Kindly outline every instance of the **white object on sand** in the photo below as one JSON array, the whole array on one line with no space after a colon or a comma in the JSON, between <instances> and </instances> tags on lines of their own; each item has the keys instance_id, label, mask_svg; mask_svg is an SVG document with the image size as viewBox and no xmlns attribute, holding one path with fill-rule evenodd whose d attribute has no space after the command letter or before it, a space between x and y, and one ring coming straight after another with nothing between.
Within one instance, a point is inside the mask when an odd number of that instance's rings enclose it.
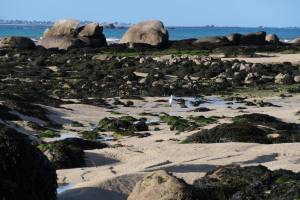
<instances>
[{"instance_id":1,"label":"white object on sand","mask_svg":"<svg viewBox=\"0 0 300 200\"><path fill-rule=\"evenodd\" d=\"M171 95L169 99L169 105L171 106L175 100L175 96Z\"/></svg>"}]
</instances>

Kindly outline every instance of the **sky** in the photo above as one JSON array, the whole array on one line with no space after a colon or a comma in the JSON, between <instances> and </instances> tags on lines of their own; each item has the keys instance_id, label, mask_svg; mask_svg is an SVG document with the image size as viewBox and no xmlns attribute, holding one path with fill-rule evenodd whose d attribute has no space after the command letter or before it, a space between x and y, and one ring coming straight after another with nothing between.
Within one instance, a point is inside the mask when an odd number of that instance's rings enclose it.
<instances>
[{"instance_id":1,"label":"sky","mask_svg":"<svg viewBox=\"0 0 300 200\"><path fill-rule=\"evenodd\" d=\"M278 27L287 27L296 26L300 27L300 0L83 0L0 0L0 19L42 20L47 20L54 21L60 19L72 19L87 20L99 22L121 22L136 23L140 21L151 19L159 19L169 26L201 26L205 25L228 26L255 27L259 26Z\"/></svg>"}]
</instances>

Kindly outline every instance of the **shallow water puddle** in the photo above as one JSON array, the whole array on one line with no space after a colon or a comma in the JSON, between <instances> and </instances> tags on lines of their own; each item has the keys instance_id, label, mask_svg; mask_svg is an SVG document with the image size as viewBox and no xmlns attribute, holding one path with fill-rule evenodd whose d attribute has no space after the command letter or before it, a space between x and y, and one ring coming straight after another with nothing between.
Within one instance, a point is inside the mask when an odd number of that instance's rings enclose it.
<instances>
[{"instance_id":1,"label":"shallow water puddle","mask_svg":"<svg viewBox=\"0 0 300 200\"><path fill-rule=\"evenodd\" d=\"M196 97L179 97L177 98L173 98L173 100L171 106L173 108L178 108L176 109L182 108L182 103L184 100L184 104L186 108L190 108L209 107L213 108L216 107L226 107L230 106L234 108L246 105L244 103L240 103L235 101L226 101L223 99L219 97L200 98Z\"/></svg>"}]
</instances>

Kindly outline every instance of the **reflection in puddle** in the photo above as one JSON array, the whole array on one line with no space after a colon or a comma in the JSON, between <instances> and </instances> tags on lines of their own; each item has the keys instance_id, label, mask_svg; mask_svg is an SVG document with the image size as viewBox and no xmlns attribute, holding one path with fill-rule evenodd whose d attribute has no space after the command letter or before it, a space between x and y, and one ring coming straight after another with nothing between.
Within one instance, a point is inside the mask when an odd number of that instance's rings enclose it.
<instances>
[{"instance_id":1,"label":"reflection in puddle","mask_svg":"<svg viewBox=\"0 0 300 200\"><path fill-rule=\"evenodd\" d=\"M60 194L68 190L72 189L72 188L74 185L70 183L68 184L66 184L58 187L57 190L57 194Z\"/></svg>"}]
</instances>

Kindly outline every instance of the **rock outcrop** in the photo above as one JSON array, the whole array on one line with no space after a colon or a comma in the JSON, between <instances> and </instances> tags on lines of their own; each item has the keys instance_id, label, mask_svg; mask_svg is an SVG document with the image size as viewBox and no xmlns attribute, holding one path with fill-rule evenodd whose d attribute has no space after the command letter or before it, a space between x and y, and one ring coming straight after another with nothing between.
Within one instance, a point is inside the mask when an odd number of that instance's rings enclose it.
<instances>
[{"instance_id":1,"label":"rock outcrop","mask_svg":"<svg viewBox=\"0 0 300 200\"><path fill-rule=\"evenodd\" d=\"M30 38L24 37L18 37L14 36L12 37L8 37L0 39L0 48L9 48L26 49L31 49L35 48L35 44Z\"/></svg>"},{"instance_id":2,"label":"rock outcrop","mask_svg":"<svg viewBox=\"0 0 300 200\"><path fill-rule=\"evenodd\" d=\"M0 199L13 200L18 200L22 199L31 200L56 200L56 190L57 186L55 169L53 167L47 159L38 149L31 145L29 140L23 135L15 130L6 128L4 125L0 125L0 192Z\"/></svg>"},{"instance_id":3,"label":"rock outcrop","mask_svg":"<svg viewBox=\"0 0 300 200\"><path fill-rule=\"evenodd\" d=\"M154 46L160 46L164 45L168 42L169 38L169 34L168 31L162 22L157 20L153 20L151 21L145 21L137 24L129 28L129 30L125 33L120 42L120 43L133 44L137 43L140 44L146 44Z\"/></svg>"},{"instance_id":4,"label":"rock outcrop","mask_svg":"<svg viewBox=\"0 0 300 200\"><path fill-rule=\"evenodd\" d=\"M164 171L157 171L147 176L141 181L137 183L137 184L128 198L128 200L142 200L140 199L147 200L193 200L193 195L192 197L193 192L192 187L187 184L183 181L171 175Z\"/></svg>"},{"instance_id":5,"label":"rock outcrop","mask_svg":"<svg viewBox=\"0 0 300 200\"><path fill-rule=\"evenodd\" d=\"M53 49L68 50L73 48L90 47L102 47L107 45L106 39L103 33L103 27L96 23L91 23L81 27L79 27L79 21L75 20L60 20L54 24L51 28L46 30L42 39L38 41L38 45L43 47L47 49Z\"/></svg>"}]
</instances>

